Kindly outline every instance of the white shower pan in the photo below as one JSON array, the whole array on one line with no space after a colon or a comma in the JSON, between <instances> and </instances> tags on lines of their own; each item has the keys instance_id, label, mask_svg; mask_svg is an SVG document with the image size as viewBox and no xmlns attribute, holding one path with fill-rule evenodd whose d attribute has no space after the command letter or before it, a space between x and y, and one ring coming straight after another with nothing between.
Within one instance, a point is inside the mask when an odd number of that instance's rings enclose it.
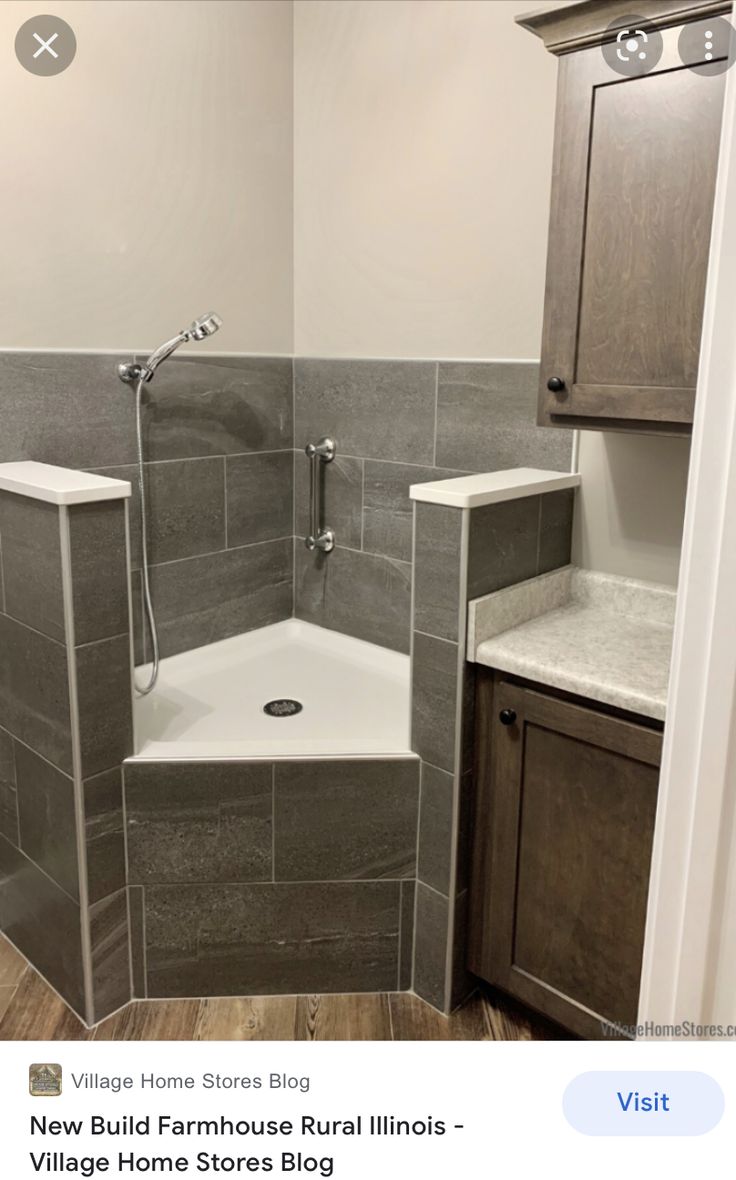
<instances>
[{"instance_id":1,"label":"white shower pan","mask_svg":"<svg viewBox=\"0 0 736 1180\"><path fill-rule=\"evenodd\" d=\"M410 657L306 623L292 619L161 660L158 686L149 696L135 700L136 759L155 760L246 758L413 757L410 750ZM263 711L267 702L286 699L299 701L303 710L291 716L270 716ZM148 667L138 671L144 677Z\"/></svg>"}]
</instances>

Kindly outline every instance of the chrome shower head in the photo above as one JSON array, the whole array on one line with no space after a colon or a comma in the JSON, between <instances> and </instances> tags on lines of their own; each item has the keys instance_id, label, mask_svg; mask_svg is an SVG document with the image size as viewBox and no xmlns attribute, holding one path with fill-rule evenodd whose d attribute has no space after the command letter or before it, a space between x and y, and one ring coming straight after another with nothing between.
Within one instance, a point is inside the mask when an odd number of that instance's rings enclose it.
<instances>
[{"instance_id":1,"label":"chrome shower head","mask_svg":"<svg viewBox=\"0 0 736 1180\"><path fill-rule=\"evenodd\" d=\"M222 325L222 319L215 312L211 312L193 321L189 328L181 331L174 337L157 348L142 365L134 362L120 364L117 368L118 375L123 382L130 383L139 381L150 382L158 366L183 344L191 340L200 341L216 333Z\"/></svg>"},{"instance_id":2,"label":"chrome shower head","mask_svg":"<svg viewBox=\"0 0 736 1180\"><path fill-rule=\"evenodd\" d=\"M215 334L222 325L222 319L215 312L210 312L193 322L188 331L188 335L193 339L198 341Z\"/></svg>"}]
</instances>

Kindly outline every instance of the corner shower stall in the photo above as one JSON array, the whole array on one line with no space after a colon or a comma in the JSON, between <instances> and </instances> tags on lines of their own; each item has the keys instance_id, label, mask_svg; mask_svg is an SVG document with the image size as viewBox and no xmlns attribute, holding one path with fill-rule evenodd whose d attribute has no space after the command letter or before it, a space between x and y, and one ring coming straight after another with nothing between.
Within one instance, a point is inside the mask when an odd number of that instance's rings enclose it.
<instances>
[{"instance_id":1,"label":"corner shower stall","mask_svg":"<svg viewBox=\"0 0 736 1180\"><path fill-rule=\"evenodd\" d=\"M102 354L2 354L0 376L13 408L0 462L0 534L3 586L0 620L0 928L83 1019L92 1025L134 998L413 990L443 1012L451 1011L475 985L465 969L464 930L472 788L472 667L464 659L468 600L569 562L574 485L567 441L532 425L536 365L510 362L468 364L179 355L141 381L153 356L134 359L137 399L117 381L116 368L131 359ZM149 596L161 647L157 682L150 692L135 694L133 671L146 688L155 669L146 616ZM464 433L480 401L494 423L484 437ZM137 432L142 453L145 497L139 494Z\"/></svg>"}]
</instances>

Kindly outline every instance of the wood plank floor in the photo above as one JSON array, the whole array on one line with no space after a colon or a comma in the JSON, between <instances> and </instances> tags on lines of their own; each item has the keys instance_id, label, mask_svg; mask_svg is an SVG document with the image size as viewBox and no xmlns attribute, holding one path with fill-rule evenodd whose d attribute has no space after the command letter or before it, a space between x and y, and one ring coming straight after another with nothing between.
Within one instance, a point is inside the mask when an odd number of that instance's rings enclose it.
<instances>
[{"instance_id":1,"label":"wood plank floor","mask_svg":"<svg viewBox=\"0 0 736 1180\"><path fill-rule=\"evenodd\" d=\"M183 1000L136 1001L92 1030L87 1030L49 986L0 935L0 1041L29 1040L190 1040L205 1041L242 1040L316 1041L427 1040L431 1041L532 1040L566 1039L567 1033L488 990L479 992L449 1018L442 1017L420 999L409 993Z\"/></svg>"}]
</instances>

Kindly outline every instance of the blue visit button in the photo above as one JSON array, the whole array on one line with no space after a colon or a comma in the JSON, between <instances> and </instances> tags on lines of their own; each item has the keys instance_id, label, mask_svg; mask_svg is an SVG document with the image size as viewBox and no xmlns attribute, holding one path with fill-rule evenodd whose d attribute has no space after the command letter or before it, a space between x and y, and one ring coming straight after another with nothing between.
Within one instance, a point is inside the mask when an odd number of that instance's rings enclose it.
<instances>
[{"instance_id":1,"label":"blue visit button","mask_svg":"<svg viewBox=\"0 0 736 1180\"><path fill-rule=\"evenodd\" d=\"M701 1135L713 1129L721 1119L724 1108L724 1095L718 1083L707 1074L693 1071L591 1071L578 1076L568 1085L563 1098L563 1109L568 1122L580 1133L596 1136L686 1136Z\"/></svg>"}]
</instances>

